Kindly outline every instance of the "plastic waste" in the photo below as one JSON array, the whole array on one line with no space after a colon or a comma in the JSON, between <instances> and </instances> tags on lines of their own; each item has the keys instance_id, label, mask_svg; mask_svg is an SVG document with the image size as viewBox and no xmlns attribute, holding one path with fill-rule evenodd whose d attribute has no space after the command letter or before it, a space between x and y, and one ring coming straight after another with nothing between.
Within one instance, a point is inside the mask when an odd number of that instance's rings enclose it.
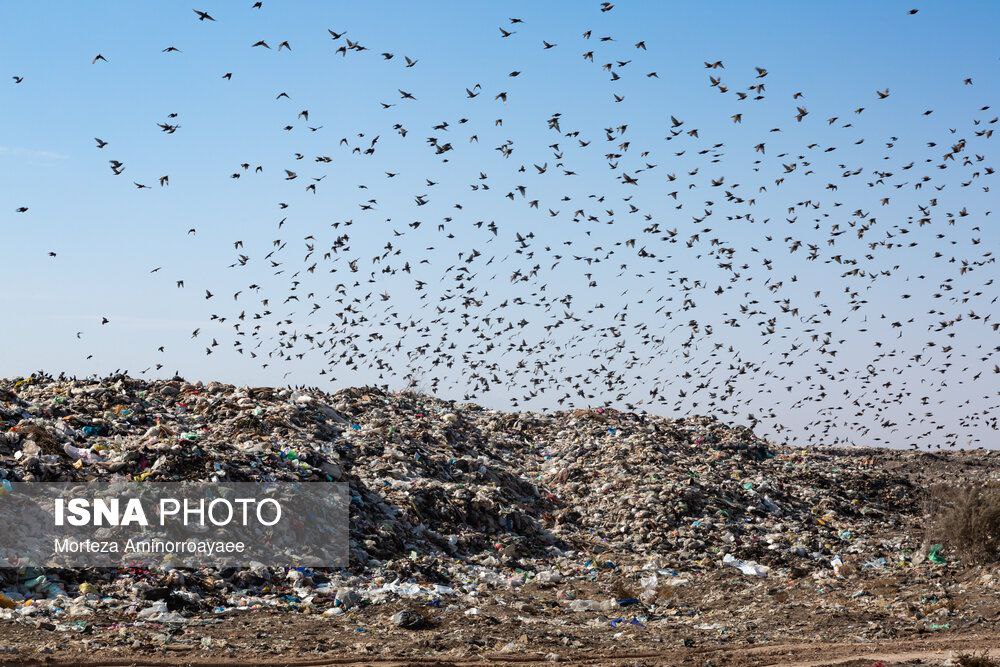
<instances>
[{"instance_id":1,"label":"plastic waste","mask_svg":"<svg viewBox=\"0 0 1000 667\"><path fill-rule=\"evenodd\" d=\"M599 609L600 605L597 601L586 599L577 599L570 602L568 606L569 610L575 612L589 611Z\"/></svg>"},{"instance_id":2,"label":"plastic waste","mask_svg":"<svg viewBox=\"0 0 1000 667\"><path fill-rule=\"evenodd\" d=\"M864 570L876 569L880 570L886 568L888 564L888 560L884 557L880 557L873 559L866 562L861 565L861 569Z\"/></svg>"},{"instance_id":3,"label":"plastic waste","mask_svg":"<svg viewBox=\"0 0 1000 667\"><path fill-rule=\"evenodd\" d=\"M406 629L416 629L422 627L425 623L425 619L418 612L408 609L404 609L393 615L391 620L394 625Z\"/></svg>"},{"instance_id":4,"label":"plastic waste","mask_svg":"<svg viewBox=\"0 0 1000 667\"><path fill-rule=\"evenodd\" d=\"M759 564L754 561L745 561L737 559L731 554L726 554L723 559L723 564L736 568L745 575L763 578L768 577L769 568Z\"/></svg>"},{"instance_id":5,"label":"plastic waste","mask_svg":"<svg viewBox=\"0 0 1000 667\"><path fill-rule=\"evenodd\" d=\"M369 387L326 393L316 389L250 388L175 380L144 381L125 377L71 380L41 376L18 386L0 378L0 488L11 494L22 481L63 481L99 485L111 480L258 479L349 482L351 494L350 568L334 572L259 568L203 575L138 568L105 573L44 569L0 570L0 589L6 593L0 617L58 623L64 631L71 614L87 614L97 634L108 630L108 612L140 613L142 623L225 621L232 615L283 610L341 618L347 628L376 617L386 624L401 607L474 624L503 605L526 617L550 612L533 597L538 589L556 595L562 609L580 613L573 621L606 625L647 608L666 609L690 592L672 587L716 585L705 564L740 570L725 579L768 602L784 596L755 585L760 579L830 574L836 550L844 550L833 571L844 574L854 567L893 577L915 559L919 544L899 526L921 511L917 499L905 494L905 472L876 462L897 453L860 456L769 445L745 429L704 417L665 418L606 409L551 413L510 412ZM950 567L925 568L905 574L932 577L951 575ZM931 549L916 557L944 562L944 551ZM845 597L861 586L833 586ZM906 613L904 604L888 600L893 613ZM371 606L393 605L389 614Z\"/></svg>"},{"instance_id":6,"label":"plastic waste","mask_svg":"<svg viewBox=\"0 0 1000 667\"><path fill-rule=\"evenodd\" d=\"M940 565L948 562L941 554L943 548L943 544L934 544L928 549L927 558L930 562Z\"/></svg>"}]
</instances>

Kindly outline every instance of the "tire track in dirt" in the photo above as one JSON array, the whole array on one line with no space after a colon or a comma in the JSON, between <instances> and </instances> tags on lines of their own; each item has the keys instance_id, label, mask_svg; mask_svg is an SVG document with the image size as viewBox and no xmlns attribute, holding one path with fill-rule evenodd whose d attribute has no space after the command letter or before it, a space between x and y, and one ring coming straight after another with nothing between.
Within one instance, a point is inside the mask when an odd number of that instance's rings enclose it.
<instances>
[{"instance_id":1,"label":"tire track in dirt","mask_svg":"<svg viewBox=\"0 0 1000 667\"><path fill-rule=\"evenodd\" d=\"M808 643L774 644L742 648L688 649L643 652L559 654L558 665L702 665L709 661L729 667L824 667L866 665L881 662L887 666L908 664L945 665L962 653L983 653L993 658L1000 658L1000 638L987 635L964 635L936 639L895 641L869 644L847 643ZM377 665L381 667L404 667L411 664L432 667L481 667L499 664L515 666L550 662L549 654L531 655L485 655L478 659L435 657L356 657L299 659L295 657L268 659L238 658L226 659L179 656L97 659L75 658L71 659L29 658L0 661L4 667L141 667L245 667L249 665L296 667L309 667Z\"/></svg>"}]
</instances>

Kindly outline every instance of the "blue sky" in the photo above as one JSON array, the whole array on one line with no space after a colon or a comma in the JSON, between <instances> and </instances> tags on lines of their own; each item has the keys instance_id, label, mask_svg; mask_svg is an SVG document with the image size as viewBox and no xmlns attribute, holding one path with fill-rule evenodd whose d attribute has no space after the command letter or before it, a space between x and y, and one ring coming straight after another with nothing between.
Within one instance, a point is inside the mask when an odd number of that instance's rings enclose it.
<instances>
[{"instance_id":1,"label":"blue sky","mask_svg":"<svg viewBox=\"0 0 1000 667\"><path fill-rule=\"evenodd\" d=\"M315 234L326 244L336 235L329 223L351 219L352 255L368 260L390 241L414 262L428 257L438 276L472 246L497 259L476 277L498 301L540 286L509 283L511 269L550 261L512 256L514 234L535 232L538 246L572 239L605 249L642 233L635 216L588 228L544 215L565 193L586 204L589 193L607 194L621 214L623 194L685 240L696 229L690 218L710 192L690 194L683 213L674 211L662 173L698 169L750 187L756 141L767 141L769 155L800 153L808 142L839 146L825 164L876 167L894 135L893 164L927 157L926 144L993 112L977 112L996 101L998 56L994 41L1000 6L990 2L683 3L621 2L604 14L596 2L284 3L266 0L258 12L245 3L204 3L216 22L199 22L187 3L4 3L0 6L3 122L0 126L0 217L7 260L0 266L9 318L0 331L0 375L12 376L38 369L84 374L126 368L135 373L158 362L189 377L256 384L295 382L331 384L314 362L260 366L226 348L206 357L195 327L229 347L226 327L209 323L210 314L233 311L231 295L254 281L275 298L287 293L288 275L273 276L261 259L276 238L288 243L284 266L301 268L305 235ZM602 327L622 304L663 332L685 324L693 313L665 321L651 302L678 287L665 275L637 281L619 277L617 258L594 269L598 288L586 288L579 265L566 263L540 281L551 295L575 294L577 316L598 302L610 307L591 316ZM914 230L921 247L894 255L904 267L867 290L868 304L833 337L856 335L861 315L884 314L890 321L925 313L926 288L910 289L906 280L923 271L928 285L951 277L950 268L927 258L937 229ZM609 182L602 129L628 121L631 143L654 150L658 166L634 192ZM860 180L832 195L792 175L780 198L761 195L758 218L785 216L785 203L815 197L843 199L845 209L871 208L872 195ZM559 111L564 132L576 128L594 141L594 151L564 149L578 174L572 181L534 174L531 164L554 163L550 143L575 141L552 133L544 121ZM783 265L784 295L804 299L821 286L833 294L843 268L794 260ZM715 260L673 246L654 250L667 260L658 269L719 284ZM673 114L726 148L724 166L712 165L710 155L664 141ZM714 71L739 90L754 81L754 66L767 67L768 101L739 108L707 84ZM997 403L984 381L950 389L949 403L936 409L941 422L961 422L966 399L983 409ZM687 360L677 356L684 326L650 361L648 375L680 374L707 358L708 346ZM784 230L714 220L715 231L743 251ZM394 307L419 306L410 275L382 276L366 291L389 292ZM951 343L971 360L996 342L986 326L968 327ZM992 194L956 187L939 195L947 207L989 211ZM992 219L980 218L982 232L963 234L960 257L972 257L998 240ZM870 341L844 345L837 362L858 372L872 363ZM757 328L727 330L721 340L750 356L762 350ZM698 319L713 322L741 299L699 297ZM371 50L340 58L328 27L362 43ZM522 182L543 204L538 212L501 195ZM447 164L431 153L423 140L435 134L457 145ZM303 286L326 296L343 277L304 275ZM376 372L340 372L332 387L374 382ZM364 144L379 135L377 159L353 155L338 143ZM232 269L235 239L243 240L254 262L242 270ZM631 59L614 89L599 64ZM814 403L782 419L795 427L816 417ZM479 170L490 174L491 195L469 194ZM900 348L915 353L924 342L916 324ZM265 167L264 174L229 178L244 162ZM168 136L155 127L173 112L181 129ZM452 240L435 231L444 216L454 216ZM475 220L495 220L502 230L496 241ZM399 238L391 233L418 218L426 225ZM315 195L303 192L304 179L324 174ZM761 283L772 276L758 264L744 275ZM505 161L494 148L513 139L515 154ZM972 301L987 313L996 287ZM506 408L504 391L476 399ZM813 113L803 124L794 123L796 103ZM985 266L968 287L984 284L994 266ZM823 121L834 114L855 126L848 130ZM432 204L415 210L412 197L426 192ZM112 175L108 159L125 162L124 175ZM463 92L478 82L484 93L472 101ZM932 380L916 370L908 380L915 386ZM705 61L724 60L726 70L705 70ZM314 154L334 157L328 168L311 161ZM875 322L869 336L896 336ZM358 207L369 197L379 200L374 213ZM300 181L284 181L284 168L301 172ZM786 335L802 337L804 325L791 323ZM739 126L728 119L734 108L746 112ZM400 100L397 88L414 92L416 102ZM878 102L873 92L889 87L892 96ZM391 128L396 122L410 130L405 140ZM810 239L809 227L800 223L792 232ZM590 362L578 359L573 369L589 373ZM492 99L501 90L509 93L507 105ZM451 394L461 398L462 382L452 382ZM403 55L419 60L413 68L403 67ZM897 195L922 202L926 193ZM272 50L249 47L263 38ZM499 25L516 33L501 39ZM110 142L98 151L94 136ZM580 56L594 49L594 64ZM155 185L167 173L169 188ZM206 303L205 288L219 296ZM101 52L109 62L90 63Z\"/></svg>"}]
</instances>

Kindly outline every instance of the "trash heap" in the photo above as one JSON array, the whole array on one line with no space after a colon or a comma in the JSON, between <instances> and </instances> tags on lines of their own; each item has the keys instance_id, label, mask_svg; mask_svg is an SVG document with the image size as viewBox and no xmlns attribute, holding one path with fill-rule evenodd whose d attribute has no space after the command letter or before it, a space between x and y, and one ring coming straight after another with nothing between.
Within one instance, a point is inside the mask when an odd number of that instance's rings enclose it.
<instances>
[{"instance_id":1,"label":"trash heap","mask_svg":"<svg viewBox=\"0 0 1000 667\"><path fill-rule=\"evenodd\" d=\"M0 481L264 481L287 480L348 482L351 490L350 567L333 572L251 570L179 572L34 571L17 573L17 587L7 597L56 599L100 584L103 595L160 616L211 606L217 611L247 605L284 592L296 600L325 599L335 611L400 595L440 595L449 591L590 576L603 563L639 578L653 571L694 572L733 567L757 577L777 568L790 572L830 571L832 562L879 563L919 547L920 493L904 475L893 474L874 450L792 449L764 442L747 429L700 416L674 419L602 409L549 413L511 413L409 393L357 387L330 394L316 389L242 388L216 382L192 383L180 379L148 381L122 376L77 380L40 375L0 381Z\"/></svg>"},{"instance_id":2,"label":"trash heap","mask_svg":"<svg viewBox=\"0 0 1000 667\"><path fill-rule=\"evenodd\" d=\"M919 496L905 477L894 475L856 450L857 455L776 447L757 438L746 427L731 427L706 417L672 420L606 410L580 411L536 424L546 431L535 436L542 459L535 469L545 490L559 498L555 534L590 538L591 546L612 552L657 557L671 567L713 566L727 553L777 566L801 565L845 552L867 555L899 549L898 520L920 512Z\"/></svg>"},{"instance_id":3,"label":"trash heap","mask_svg":"<svg viewBox=\"0 0 1000 667\"><path fill-rule=\"evenodd\" d=\"M331 395L316 391L262 388L238 388L220 383L192 384L181 381L146 382L123 377L86 381L60 381L35 375L25 380L0 382L0 478L15 481L91 481L121 478L133 481L350 481L353 499L351 508L352 562L363 567L369 560L405 556L412 552L466 555L487 549L497 541L542 535L537 518L545 505L535 485L518 475L516 461L531 454L528 444L485 435L469 410L458 412L452 404L414 395L388 395L376 389L350 389Z\"/></svg>"}]
</instances>

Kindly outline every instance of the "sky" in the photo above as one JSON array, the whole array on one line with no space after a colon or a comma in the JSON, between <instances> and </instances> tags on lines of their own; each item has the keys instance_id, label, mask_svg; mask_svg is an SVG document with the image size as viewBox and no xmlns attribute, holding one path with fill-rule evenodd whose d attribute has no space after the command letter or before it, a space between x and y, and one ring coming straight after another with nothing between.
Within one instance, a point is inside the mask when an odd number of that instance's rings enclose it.
<instances>
[{"instance_id":1,"label":"sky","mask_svg":"<svg viewBox=\"0 0 1000 667\"><path fill-rule=\"evenodd\" d=\"M856 282L866 303L852 312L841 290L843 266L782 257L786 233L820 245L828 231L788 221L788 202L837 198L846 212L878 205L866 183L892 143L892 165L928 157L926 142L948 140L949 131L995 115L998 66L995 32L1000 6L992 2L619 2L607 13L595 2L265 2L257 11L247 1L197 5L217 20L199 22L190 5L177 2L143 3L7 2L0 4L1 43L0 222L6 257L0 268L8 313L0 332L0 377L42 370L82 375L115 371L259 385L301 383L333 388L371 383L426 388L436 370L416 353L385 356L394 373L326 364L321 354L263 365L233 350L231 330L209 317L240 312L231 295L253 283L279 303L289 290L289 273L303 269L308 234L321 251L341 233L351 233L350 258L363 258L358 275L301 274L299 290L323 296L271 308L296 324L268 323L267 335L281 341L310 321L309 307L344 282L352 296L389 294L365 306L372 322L424 312L410 273L376 274L373 282L350 288L384 265L370 262L389 243L416 267L425 258L435 297L455 281L445 274L474 248L497 261L472 263L486 306L520 298L573 296L578 353L567 368L584 375L614 369L607 396L577 397L575 405L639 402L665 377L676 395L715 353L703 325L715 322L716 339L774 374L753 376L784 397L763 431L799 439L817 415L845 409L830 387L856 389L871 372L910 387L934 386L936 406L919 405L920 392L899 399L899 415L874 413L861 420L902 423L907 413L929 410L952 438L936 436L928 444L988 445L996 433L983 419L969 425L967 415L997 406L992 361L980 379L971 379L997 335L981 323L960 323L946 389L935 372L902 363L925 348L937 315L930 295L950 278L981 293L948 309L995 312L995 263L955 278L954 265L932 260L937 226L913 228L919 247L878 253L867 268L889 270L878 282ZM815 161L830 173L865 166L867 175L846 181L834 195L796 172L777 194L761 193L756 217L779 220L777 228L724 219L718 192L684 192L685 210L675 210L665 172L725 175L727 185L760 182L753 145L766 139L768 155L801 153L809 143L839 147ZM848 372L821 390L804 369L778 366L781 352L809 351L806 314L781 319L771 341L755 326L724 329L718 324L750 298L808 300L818 288L846 321L817 327L841 342L836 363ZM998 245L990 192L958 185L940 193L943 208L970 210L947 253L969 260ZM526 349L496 356L515 386L475 395L473 400L505 409L531 375L531 362L550 353L562 335L542 328L551 313L527 304ZM627 122L632 151L649 148L657 164L636 189L609 178L605 131ZM654 274L620 256L588 265L594 285L579 260L552 266L551 254L568 238L596 258L632 237L658 256ZM707 240L718 235L741 252L737 265L757 250L783 264L776 274L756 261L717 299L710 292L723 281ZM663 338L653 346L624 325L621 332L642 363L613 358L614 341L593 335L627 305L630 325L642 321ZM755 67L766 67L767 100L739 107L707 80L717 74L738 91L757 80ZM624 214L623 196L666 229L679 228L679 244L658 246L642 234L649 221ZM900 224L928 194L905 189L879 224ZM697 310L660 309L659 296L685 294L680 275L696 284ZM436 327L460 345L473 343L472 329L448 313ZM569 215L582 207L616 211L614 224L578 224ZM469 395L459 368L434 389L449 398ZM672 116L700 130L701 144L681 137L667 144ZM685 400L649 407L664 414L706 410L689 392ZM687 248L700 208L715 209L710 232ZM328 29L364 44L370 50L341 57ZM881 444L908 445L927 430L921 424L893 432ZM588 151L546 125L557 112L563 133L576 129L594 142ZM871 342L883 339L902 350L897 358L873 359ZM425 144L430 135L456 144L446 163ZM554 409L558 389L515 405ZM555 140L575 176L556 179ZM830 441L871 441L841 424ZM531 257L516 253L515 234L533 234ZM511 282L510 274L544 264L543 277ZM617 62L621 82L612 87L601 64ZM375 156L350 153L378 135ZM304 191L306 179L326 174L314 194ZM493 220L501 229L497 237L473 222ZM247 266L230 268L241 251L253 258ZM799 124L793 119L799 103L812 114ZM126 163L121 177L111 173L110 159ZM207 356L204 342L214 336L222 344ZM470 189L487 173L490 192ZM530 196L503 197L523 183ZM509 141L515 152L507 159L496 149ZM262 258L275 249L280 269ZM417 208L414 197L425 193L431 203ZM779 239L768 255L763 235ZM889 322L917 320L899 332ZM795 403L825 391L830 399ZM780 295L764 286L781 279ZM156 123L180 125L168 135ZM587 196L607 195L604 207ZM531 165L553 165L544 175Z\"/></svg>"}]
</instances>

